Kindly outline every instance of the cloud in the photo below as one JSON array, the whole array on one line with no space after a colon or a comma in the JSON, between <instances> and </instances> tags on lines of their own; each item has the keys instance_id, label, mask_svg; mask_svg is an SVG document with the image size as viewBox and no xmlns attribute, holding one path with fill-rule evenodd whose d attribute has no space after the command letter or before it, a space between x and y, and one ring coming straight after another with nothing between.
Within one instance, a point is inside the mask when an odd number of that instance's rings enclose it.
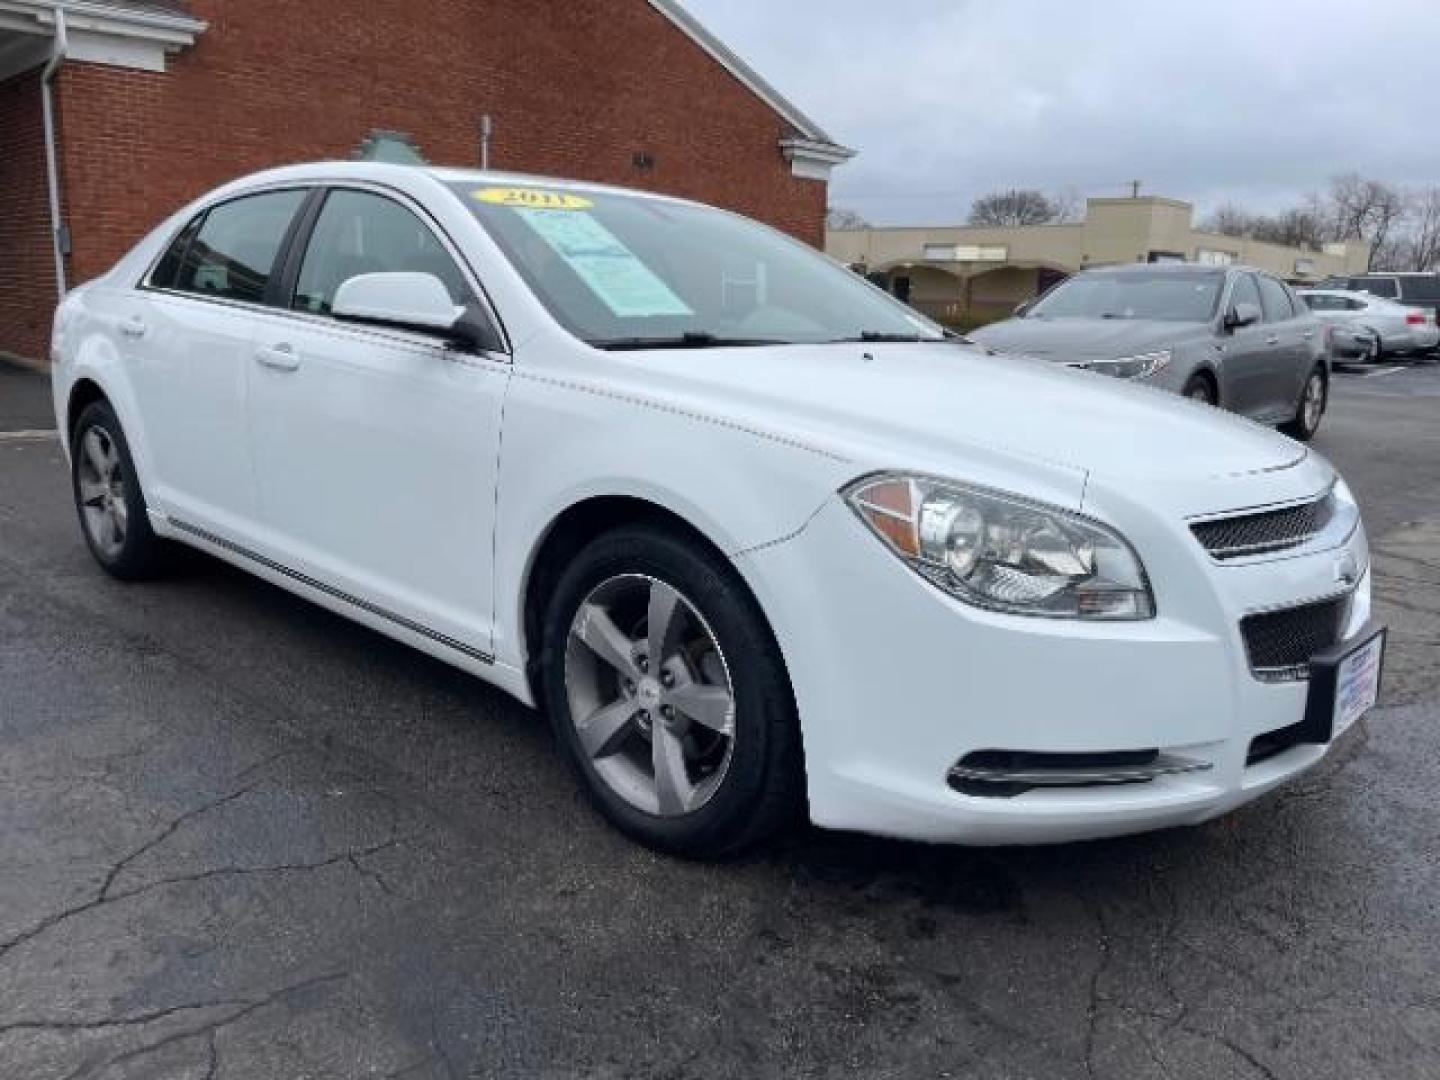
<instances>
[{"instance_id":1,"label":"cloud","mask_svg":"<svg viewBox=\"0 0 1440 1080\"><path fill-rule=\"evenodd\" d=\"M1150 192L1188 199L1203 209L1228 200L1271 211L1323 186L1331 175L1352 170L1405 185L1440 184L1440 128L1432 104L1437 94L1435 42L1440 39L1440 5L1430 0L1367 0L1363 5L1335 0L1230 0L1143 2L1136 0L884 0L686 0L689 9L831 134L862 154L836 173L830 200L884 223L943 223L962 219L974 197L996 188L1024 186L1089 195L1118 194L1135 178Z\"/></svg>"}]
</instances>

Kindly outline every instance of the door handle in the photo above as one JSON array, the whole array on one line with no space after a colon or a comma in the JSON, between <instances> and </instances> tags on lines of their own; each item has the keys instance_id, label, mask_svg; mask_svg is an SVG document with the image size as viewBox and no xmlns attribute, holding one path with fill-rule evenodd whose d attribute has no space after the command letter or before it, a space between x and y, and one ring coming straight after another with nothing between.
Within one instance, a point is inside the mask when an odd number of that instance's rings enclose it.
<instances>
[{"instance_id":1,"label":"door handle","mask_svg":"<svg viewBox=\"0 0 1440 1080\"><path fill-rule=\"evenodd\" d=\"M287 343L281 343L273 346L263 347L256 351L255 358L261 364L275 370L290 372L298 369L301 363L300 358L293 346Z\"/></svg>"},{"instance_id":2,"label":"door handle","mask_svg":"<svg viewBox=\"0 0 1440 1080\"><path fill-rule=\"evenodd\" d=\"M1270 335L1265 339L1265 343L1272 346L1278 344L1279 339L1277 335Z\"/></svg>"},{"instance_id":3,"label":"door handle","mask_svg":"<svg viewBox=\"0 0 1440 1080\"><path fill-rule=\"evenodd\" d=\"M139 339L144 337L148 330L146 323L139 315L134 315L122 322L119 327L119 331L123 336L133 339Z\"/></svg>"},{"instance_id":4,"label":"door handle","mask_svg":"<svg viewBox=\"0 0 1440 1080\"><path fill-rule=\"evenodd\" d=\"M1307 330L1302 333L1302 337L1306 340L1312 340L1314 336L1314 330Z\"/></svg>"}]
</instances>

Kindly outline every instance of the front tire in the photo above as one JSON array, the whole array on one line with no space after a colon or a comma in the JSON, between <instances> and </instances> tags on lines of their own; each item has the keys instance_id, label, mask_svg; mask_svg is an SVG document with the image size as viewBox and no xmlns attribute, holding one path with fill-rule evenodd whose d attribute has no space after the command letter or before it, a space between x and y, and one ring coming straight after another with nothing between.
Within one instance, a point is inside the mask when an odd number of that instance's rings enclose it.
<instances>
[{"instance_id":1,"label":"front tire","mask_svg":"<svg viewBox=\"0 0 1440 1080\"><path fill-rule=\"evenodd\" d=\"M722 557L676 530L628 525L600 536L578 555L559 579L543 621L541 663L545 694L556 735L596 807L617 828L645 845L671 854L707 858L729 855L772 835L793 816L804 797L799 732L788 676L764 616L737 574Z\"/></svg>"},{"instance_id":2,"label":"front tire","mask_svg":"<svg viewBox=\"0 0 1440 1080\"><path fill-rule=\"evenodd\" d=\"M1189 379L1182 390L1182 395L1190 400L1213 407L1218 405L1218 393L1215 385L1210 378L1202 374L1195 374Z\"/></svg>"},{"instance_id":3,"label":"front tire","mask_svg":"<svg viewBox=\"0 0 1440 1080\"><path fill-rule=\"evenodd\" d=\"M1317 366L1307 378L1294 419L1279 426L1282 432L1302 442L1309 442L1316 433L1328 404L1328 380L1323 370Z\"/></svg>"},{"instance_id":4,"label":"front tire","mask_svg":"<svg viewBox=\"0 0 1440 1080\"><path fill-rule=\"evenodd\" d=\"M110 404L98 400L85 408L78 419L71 438L71 474L73 495L83 535L94 558L106 572L117 579L129 581L155 577L165 562L164 543L151 529L143 495L125 434Z\"/></svg>"}]
</instances>

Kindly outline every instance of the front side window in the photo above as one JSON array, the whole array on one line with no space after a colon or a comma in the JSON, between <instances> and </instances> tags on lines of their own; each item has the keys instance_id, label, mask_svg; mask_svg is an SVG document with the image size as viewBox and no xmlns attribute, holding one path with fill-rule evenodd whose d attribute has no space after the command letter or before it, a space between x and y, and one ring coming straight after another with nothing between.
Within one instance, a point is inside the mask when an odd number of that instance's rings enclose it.
<instances>
[{"instance_id":1,"label":"front side window","mask_svg":"<svg viewBox=\"0 0 1440 1080\"><path fill-rule=\"evenodd\" d=\"M1287 291L1283 285L1275 279L1262 274L1258 280L1265 322L1278 322L1291 319L1294 315Z\"/></svg>"},{"instance_id":2,"label":"front side window","mask_svg":"<svg viewBox=\"0 0 1440 1080\"><path fill-rule=\"evenodd\" d=\"M391 272L425 272L442 280L456 305L468 304L473 298L462 272L433 232L416 214L388 198L368 192L337 188L328 195L315 226L304 257L292 305L294 309L319 314L330 314L337 289L346 281L361 274Z\"/></svg>"},{"instance_id":3,"label":"front side window","mask_svg":"<svg viewBox=\"0 0 1440 1080\"><path fill-rule=\"evenodd\" d=\"M1257 310L1261 308L1261 300L1254 276L1248 273L1242 273L1236 277L1230 301L1232 309L1237 307L1241 304L1253 305Z\"/></svg>"},{"instance_id":4,"label":"front side window","mask_svg":"<svg viewBox=\"0 0 1440 1080\"><path fill-rule=\"evenodd\" d=\"M1221 272L1188 274L1106 271L1079 274L1049 292L1026 314L1026 318L1098 318L1124 320L1204 321L1212 319L1224 278Z\"/></svg>"},{"instance_id":5,"label":"front side window","mask_svg":"<svg viewBox=\"0 0 1440 1080\"><path fill-rule=\"evenodd\" d=\"M573 334L600 348L633 348L682 344L818 343L861 339L940 340L941 329L802 243L762 225L716 209L638 195L525 187L488 187L473 182L453 185L455 194L476 217L550 314Z\"/></svg>"},{"instance_id":6,"label":"front side window","mask_svg":"<svg viewBox=\"0 0 1440 1080\"><path fill-rule=\"evenodd\" d=\"M156 284L191 293L253 303L263 303L289 226L307 195L305 190L294 189L237 198L209 209L183 251L167 266L168 255L157 268ZM173 273L172 280L161 282L158 277L163 272ZM192 231L187 228L182 240Z\"/></svg>"}]
</instances>

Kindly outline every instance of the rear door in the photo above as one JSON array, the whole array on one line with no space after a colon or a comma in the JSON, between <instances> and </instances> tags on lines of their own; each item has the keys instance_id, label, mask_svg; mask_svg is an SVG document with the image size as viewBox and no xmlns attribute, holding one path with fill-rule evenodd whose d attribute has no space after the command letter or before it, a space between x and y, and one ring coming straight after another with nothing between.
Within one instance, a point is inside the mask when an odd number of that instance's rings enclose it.
<instances>
[{"instance_id":1,"label":"rear door","mask_svg":"<svg viewBox=\"0 0 1440 1080\"><path fill-rule=\"evenodd\" d=\"M246 419L247 377L256 315L273 303L272 284L285 240L309 192L302 187L240 196L209 208L188 225L157 264L145 286L135 292L119 326L153 472L147 497L180 528L191 527L235 539L247 536L255 525L256 503Z\"/></svg>"},{"instance_id":2,"label":"rear door","mask_svg":"<svg viewBox=\"0 0 1440 1080\"><path fill-rule=\"evenodd\" d=\"M418 205L390 191L360 187L331 188L286 272L296 280L288 311L262 319L253 345L250 412L259 503L266 529L264 551L277 562L397 625L481 660L493 641L492 554L496 478L502 408L511 369L508 356L470 354L450 348L442 337L403 329L347 323L331 317L331 305L340 284L360 274L398 271L427 272L441 279L457 304L477 303L478 290L456 252Z\"/></svg>"},{"instance_id":3,"label":"rear door","mask_svg":"<svg viewBox=\"0 0 1440 1080\"><path fill-rule=\"evenodd\" d=\"M1257 369L1262 372L1264 404L1260 416L1268 420L1288 418L1293 415L1299 399L1299 391L1311 367L1310 344L1314 337L1314 318L1299 318L1288 289L1277 279L1267 274L1257 274L1256 279L1260 294L1264 320L1263 355L1257 359Z\"/></svg>"}]
</instances>

